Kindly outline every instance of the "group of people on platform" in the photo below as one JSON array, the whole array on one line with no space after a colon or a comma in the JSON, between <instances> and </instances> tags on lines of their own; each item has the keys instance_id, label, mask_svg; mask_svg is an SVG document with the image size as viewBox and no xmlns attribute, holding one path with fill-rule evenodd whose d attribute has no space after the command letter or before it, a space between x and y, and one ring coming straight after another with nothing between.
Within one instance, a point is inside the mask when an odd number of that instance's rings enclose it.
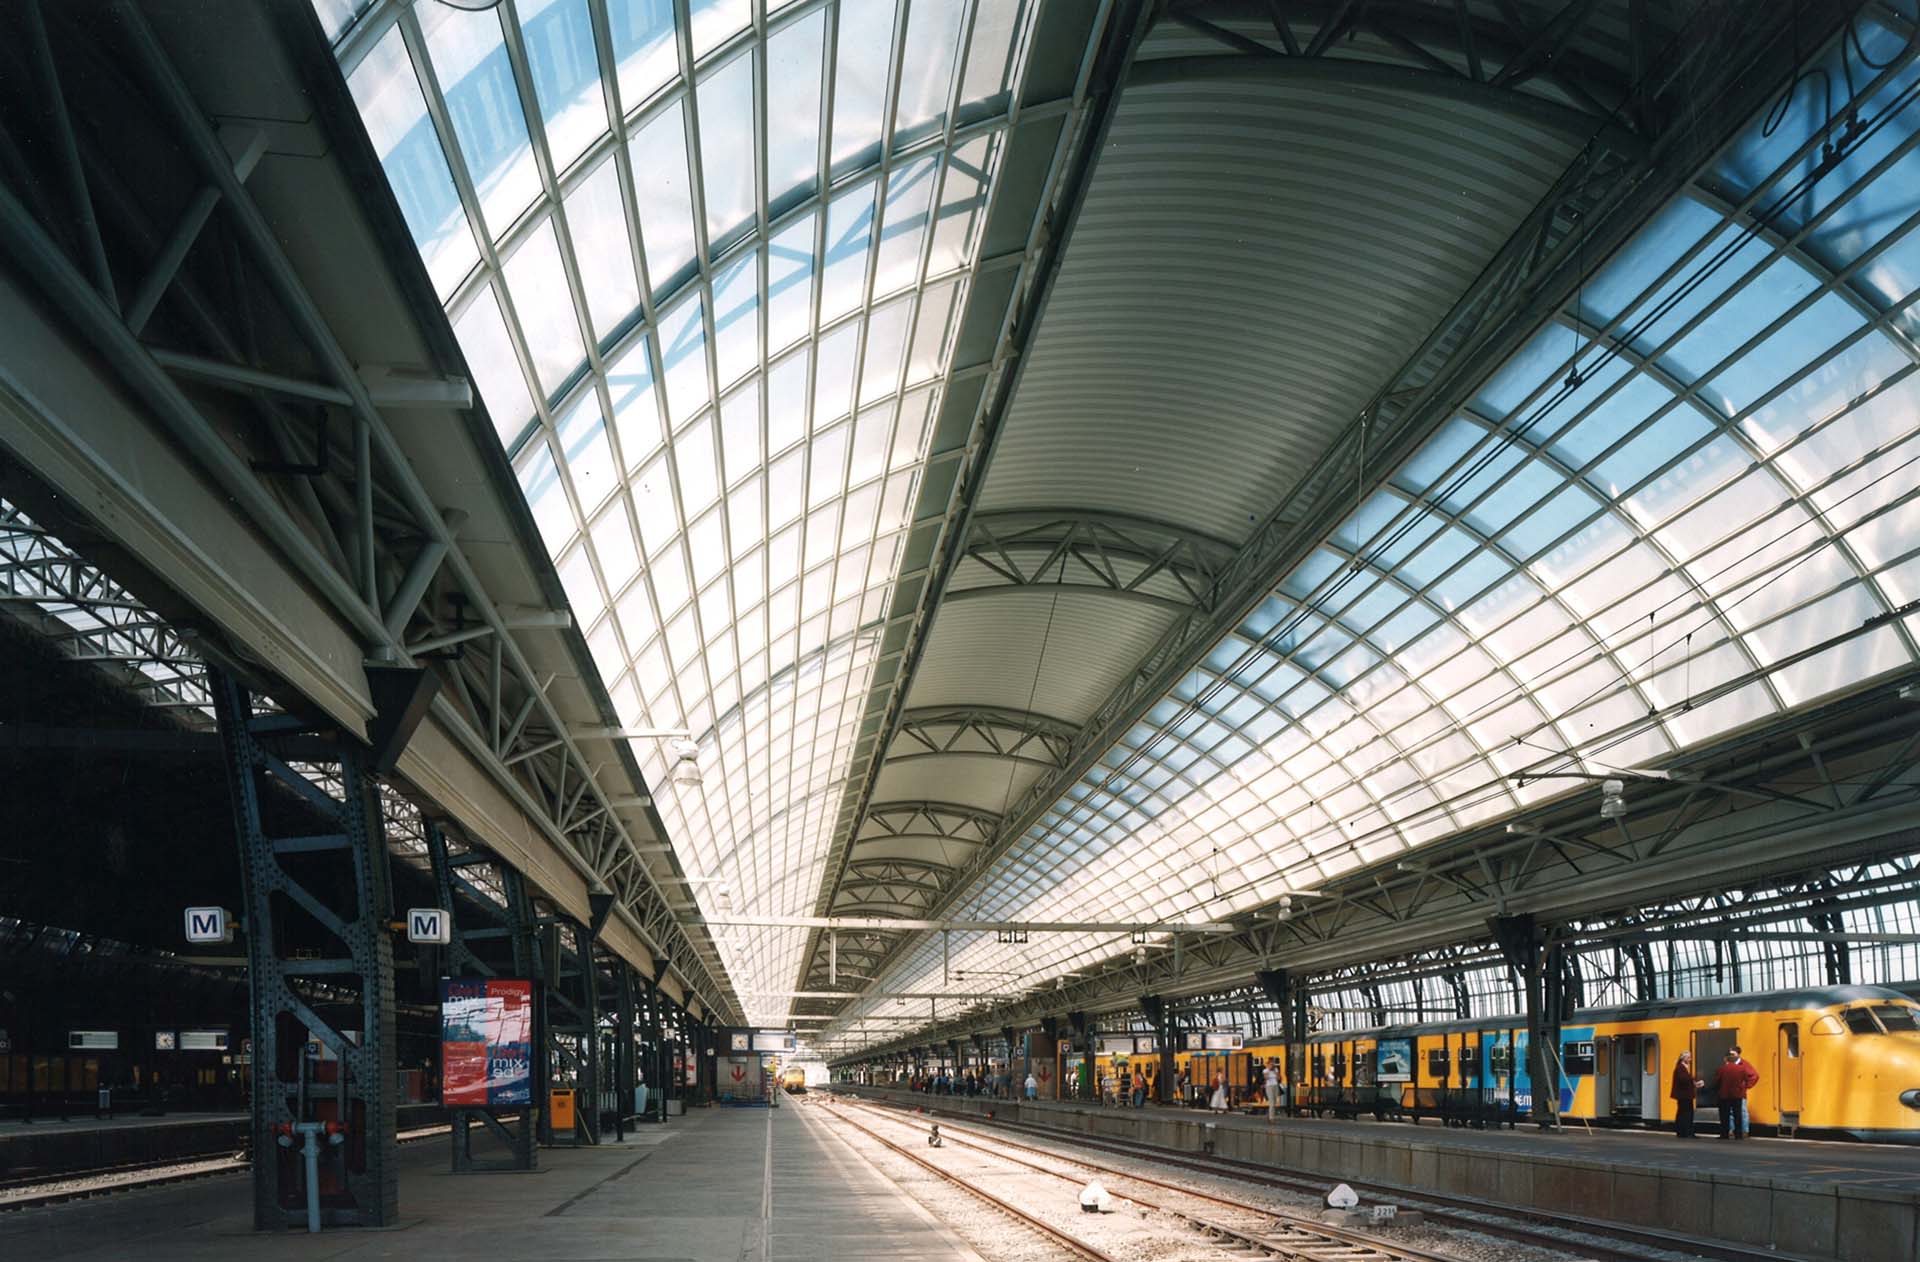
<instances>
[{"instance_id":1,"label":"group of people on platform","mask_svg":"<svg viewBox=\"0 0 1920 1262\"><path fill-rule=\"evenodd\" d=\"M1710 1086L1717 1101L1720 1124L1719 1137L1724 1140L1748 1138L1750 1123L1747 1095L1760 1081L1758 1070L1745 1059L1738 1045L1728 1048L1721 1063L1713 1070L1711 1080L1699 1077L1691 1050L1681 1052L1673 1073L1670 1096L1676 1101L1676 1134L1683 1139L1695 1137L1695 1115L1697 1092Z\"/></svg>"},{"instance_id":2,"label":"group of people on platform","mask_svg":"<svg viewBox=\"0 0 1920 1262\"><path fill-rule=\"evenodd\" d=\"M1142 1108L1153 1093L1152 1076L1143 1069L1135 1067L1122 1067L1117 1070L1109 1069L1101 1080L1101 1101L1104 1106Z\"/></svg>"},{"instance_id":3,"label":"group of people on platform","mask_svg":"<svg viewBox=\"0 0 1920 1262\"><path fill-rule=\"evenodd\" d=\"M942 1069L910 1079L909 1085L912 1090L926 1094L977 1097L983 1095L995 1098L1007 1098L1009 1089L1008 1075L979 1073L969 1069L962 1069L957 1075Z\"/></svg>"}]
</instances>

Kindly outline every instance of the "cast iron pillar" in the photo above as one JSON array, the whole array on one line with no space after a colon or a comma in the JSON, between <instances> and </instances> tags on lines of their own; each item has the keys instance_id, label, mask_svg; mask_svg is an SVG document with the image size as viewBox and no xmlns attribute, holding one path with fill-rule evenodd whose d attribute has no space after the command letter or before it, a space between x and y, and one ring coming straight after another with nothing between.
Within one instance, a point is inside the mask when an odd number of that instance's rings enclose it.
<instances>
[{"instance_id":1,"label":"cast iron pillar","mask_svg":"<svg viewBox=\"0 0 1920 1262\"><path fill-rule=\"evenodd\" d=\"M1301 1019L1304 1003L1304 989L1287 969L1261 970L1256 976L1263 994L1280 1008L1281 1016L1281 1030L1285 1051L1283 1056L1282 1077L1287 1111L1291 1114L1295 1107L1304 1064L1304 1031Z\"/></svg>"},{"instance_id":2,"label":"cast iron pillar","mask_svg":"<svg viewBox=\"0 0 1920 1262\"><path fill-rule=\"evenodd\" d=\"M1140 1008L1153 1030L1158 1056L1158 1066L1154 1082L1154 1099L1161 1104L1171 1103L1177 1071L1174 1037L1168 1006L1163 998L1155 995L1143 995L1138 1000Z\"/></svg>"},{"instance_id":3,"label":"cast iron pillar","mask_svg":"<svg viewBox=\"0 0 1920 1262\"><path fill-rule=\"evenodd\" d=\"M575 1092L574 1124L569 1132L555 1131L550 1117L543 1120L541 1141L556 1145L588 1146L598 1142L598 1120L594 1097L597 1087L597 987L589 930L566 916L556 915L539 919L546 974L545 1001L547 1027L544 1045L555 1084L570 1086Z\"/></svg>"},{"instance_id":4,"label":"cast iron pillar","mask_svg":"<svg viewBox=\"0 0 1920 1262\"><path fill-rule=\"evenodd\" d=\"M344 1127L344 1142L323 1148L319 1162L321 1222L328 1226L389 1226L397 1220L396 1041L389 861L376 787L367 769L367 751L346 735L282 714L256 713L249 689L217 671L209 674L241 850L251 1001L253 1085L252 1128L254 1226L262 1231L306 1224L305 1166L296 1137L291 1147L279 1147L280 1128L298 1122L330 1122ZM268 835L262 804L262 780L274 781L318 823L290 835ZM272 801L276 829L290 826L285 798ZM324 1001L319 986L356 995L347 1003Z\"/></svg>"},{"instance_id":5,"label":"cast iron pillar","mask_svg":"<svg viewBox=\"0 0 1920 1262\"><path fill-rule=\"evenodd\" d=\"M1081 1100L1097 1100L1099 1096L1099 1083L1093 1048L1094 1033L1093 1028L1085 1012L1068 1012L1068 1018L1073 1034L1073 1041L1080 1053L1082 1066L1074 1090L1074 1095Z\"/></svg>"},{"instance_id":6,"label":"cast iron pillar","mask_svg":"<svg viewBox=\"0 0 1920 1262\"><path fill-rule=\"evenodd\" d=\"M1559 1041L1563 1016L1562 993L1563 972L1557 941L1530 914L1489 918L1488 925L1497 944L1522 981L1528 1040L1525 1062L1530 1081L1530 1119L1546 1130L1560 1128L1560 1074Z\"/></svg>"}]
</instances>

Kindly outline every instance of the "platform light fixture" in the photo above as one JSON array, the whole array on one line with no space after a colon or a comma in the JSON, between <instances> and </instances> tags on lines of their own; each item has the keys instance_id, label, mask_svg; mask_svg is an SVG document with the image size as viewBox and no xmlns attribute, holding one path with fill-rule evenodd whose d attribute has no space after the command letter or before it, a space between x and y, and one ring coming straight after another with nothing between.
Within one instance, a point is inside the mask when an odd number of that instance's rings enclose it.
<instances>
[{"instance_id":1,"label":"platform light fixture","mask_svg":"<svg viewBox=\"0 0 1920 1262\"><path fill-rule=\"evenodd\" d=\"M1606 779L1601 784L1602 796L1600 810L1601 818L1610 820L1622 818L1626 812L1624 800L1624 781L1617 779Z\"/></svg>"}]
</instances>

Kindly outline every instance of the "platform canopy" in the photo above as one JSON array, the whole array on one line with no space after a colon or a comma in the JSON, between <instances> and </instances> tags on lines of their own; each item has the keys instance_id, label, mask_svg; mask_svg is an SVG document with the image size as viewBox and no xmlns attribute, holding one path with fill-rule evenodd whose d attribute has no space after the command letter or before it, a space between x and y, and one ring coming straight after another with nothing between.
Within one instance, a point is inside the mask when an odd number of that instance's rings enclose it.
<instances>
[{"instance_id":1,"label":"platform canopy","mask_svg":"<svg viewBox=\"0 0 1920 1262\"><path fill-rule=\"evenodd\" d=\"M692 733L700 782L678 780L667 742L635 737L633 751L750 1023L879 1014L841 991L1017 993L1169 935L873 929L869 921L1220 922L1558 796L1661 768L1704 743L1920 667L1920 396L1915 393L1920 187L1912 3L1872 5L1807 37L1815 68L1747 97L1736 136L1679 104L1743 38L1696 3L1382 5L893 0L505 0L499 4L315 2L344 74L623 724Z\"/></svg>"}]
</instances>

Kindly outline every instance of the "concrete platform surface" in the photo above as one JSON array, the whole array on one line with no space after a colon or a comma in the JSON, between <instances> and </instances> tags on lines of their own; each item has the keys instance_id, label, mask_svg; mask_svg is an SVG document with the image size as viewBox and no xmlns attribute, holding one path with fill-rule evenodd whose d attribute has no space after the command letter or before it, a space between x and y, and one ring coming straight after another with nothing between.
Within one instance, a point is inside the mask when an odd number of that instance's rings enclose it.
<instances>
[{"instance_id":1,"label":"concrete platform surface","mask_svg":"<svg viewBox=\"0 0 1920 1262\"><path fill-rule=\"evenodd\" d=\"M0 1140L7 1137L191 1125L212 1122L246 1122L249 1116L243 1112L171 1112L158 1116L146 1116L130 1111L107 1118L77 1113L64 1121L50 1115L43 1115L30 1123L16 1119L0 1120Z\"/></svg>"},{"instance_id":2,"label":"concrete platform surface","mask_svg":"<svg viewBox=\"0 0 1920 1262\"><path fill-rule=\"evenodd\" d=\"M1669 1131L1583 1126L1574 1122L1558 1132L1544 1132L1533 1126L1496 1130L1453 1129L1433 1120L1424 1123L1280 1117L1270 1124L1263 1115L1232 1113L1219 1117L1204 1110L1151 1106L1139 1111L1065 1102L1023 1105L1030 1120L1043 1121L1046 1112L1116 1116L1174 1117L1249 1132L1301 1130L1307 1133L1356 1139L1464 1147L1495 1152L1573 1158L1594 1163L1692 1171L1710 1170L1808 1182L1871 1187L1920 1195L1920 1147L1842 1141L1753 1137L1743 1141L1721 1141L1711 1128L1686 1141Z\"/></svg>"},{"instance_id":3,"label":"concrete platform surface","mask_svg":"<svg viewBox=\"0 0 1920 1262\"><path fill-rule=\"evenodd\" d=\"M224 1262L228 1259L407 1259L506 1262L876 1262L882 1259L979 1262L978 1256L831 1134L788 1109L704 1110L629 1134L628 1143L541 1151L539 1172L452 1176L445 1143L424 1143L401 1149L401 1225L390 1230L260 1234L250 1231L249 1181L236 1175L0 1216L0 1258Z\"/></svg>"}]
</instances>

